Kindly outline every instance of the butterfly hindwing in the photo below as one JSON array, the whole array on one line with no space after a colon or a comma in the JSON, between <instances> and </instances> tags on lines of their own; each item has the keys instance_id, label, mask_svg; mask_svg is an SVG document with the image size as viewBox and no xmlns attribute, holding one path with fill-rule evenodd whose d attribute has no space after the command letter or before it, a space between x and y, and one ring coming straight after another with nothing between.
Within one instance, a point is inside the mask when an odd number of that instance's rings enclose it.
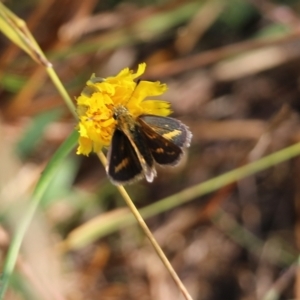
<instances>
[{"instance_id":1,"label":"butterfly hindwing","mask_svg":"<svg viewBox=\"0 0 300 300\"><path fill-rule=\"evenodd\" d=\"M144 116L138 118L138 121L141 126L141 129L145 138L146 143L148 148L149 148L154 159L158 164L165 165L174 165L178 163L183 153L181 147L177 145L172 141L164 137L163 135L171 131L164 131L164 133L160 129L160 133L154 129L152 123L151 125L147 123L147 119L143 118Z\"/></svg>"}]
</instances>

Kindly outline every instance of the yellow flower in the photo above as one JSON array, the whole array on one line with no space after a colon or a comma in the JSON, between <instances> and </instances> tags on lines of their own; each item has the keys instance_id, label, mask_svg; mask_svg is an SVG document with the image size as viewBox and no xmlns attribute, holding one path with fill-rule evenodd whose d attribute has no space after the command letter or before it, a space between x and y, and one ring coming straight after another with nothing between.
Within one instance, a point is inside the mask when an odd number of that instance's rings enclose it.
<instances>
[{"instance_id":1,"label":"yellow flower","mask_svg":"<svg viewBox=\"0 0 300 300\"><path fill-rule=\"evenodd\" d=\"M144 114L149 114L163 116L168 116L171 112L169 103L165 101L148 99L148 97L157 96L162 94L167 90L167 86L159 82L141 81L137 84L134 80L145 72L146 63L139 64L136 74L127 67L114 77L109 77L105 79L93 76L90 79L81 94L77 99L77 111L79 119L78 130L80 135L79 140L79 145L77 150L77 154L87 155L92 151L96 152L100 151L102 147L108 147L111 142L112 136L115 130L116 122L113 115L115 108L121 106L125 107L134 118Z\"/></svg>"}]
</instances>

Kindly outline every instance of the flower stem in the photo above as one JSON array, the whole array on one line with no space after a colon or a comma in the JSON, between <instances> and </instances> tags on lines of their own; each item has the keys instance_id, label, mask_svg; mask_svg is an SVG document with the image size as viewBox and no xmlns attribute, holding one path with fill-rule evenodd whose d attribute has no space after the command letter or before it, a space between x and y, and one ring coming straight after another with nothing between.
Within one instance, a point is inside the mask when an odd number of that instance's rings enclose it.
<instances>
[{"instance_id":1,"label":"flower stem","mask_svg":"<svg viewBox=\"0 0 300 300\"><path fill-rule=\"evenodd\" d=\"M46 70L53 83L62 97L65 103L72 114L77 121L78 116L77 115L75 106L65 88L62 83L57 74L52 67L47 67Z\"/></svg>"},{"instance_id":2,"label":"flower stem","mask_svg":"<svg viewBox=\"0 0 300 300\"><path fill-rule=\"evenodd\" d=\"M187 300L193 300L186 288L177 274L166 256L153 235L142 217L125 189L123 186L117 186L120 193L140 226L151 243L162 262L168 271L185 298ZM101 151L98 156L104 166L108 165L107 164L107 160L104 154Z\"/></svg>"}]
</instances>

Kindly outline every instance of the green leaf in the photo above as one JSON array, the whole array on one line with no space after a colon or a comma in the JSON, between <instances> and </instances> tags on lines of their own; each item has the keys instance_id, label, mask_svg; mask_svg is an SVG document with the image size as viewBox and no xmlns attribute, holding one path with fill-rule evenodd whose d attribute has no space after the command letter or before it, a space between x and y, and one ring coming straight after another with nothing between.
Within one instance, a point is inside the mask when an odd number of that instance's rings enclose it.
<instances>
[{"instance_id":1,"label":"green leaf","mask_svg":"<svg viewBox=\"0 0 300 300\"><path fill-rule=\"evenodd\" d=\"M0 299L3 299L11 277L13 273L13 271L24 236L30 223L37 208L41 202L46 190L51 182L60 166L64 161L66 157L74 148L77 143L78 139L78 132L74 131L68 138L59 148L53 156L47 165L40 178L37 184L33 193L32 198L27 208L24 212L23 218L19 222L17 230L11 241L4 264L0 280Z\"/></svg>"},{"instance_id":2,"label":"green leaf","mask_svg":"<svg viewBox=\"0 0 300 300\"><path fill-rule=\"evenodd\" d=\"M47 125L59 119L62 114L63 110L61 109L56 109L40 114L32 119L32 123L23 135L22 139L18 143L16 149L19 156L24 159L29 155L38 144L41 140L45 129Z\"/></svg>"},{"instance_id":3,"label":"green leaf","mask_svg":"<svg viewBox=\"0 0 300 300\"><path fill-rule=\"evenodd\" d=\"M72 158L67 158L61 163L56 172L56 176L53 177L45 191L42 201L41 205L46 206L52 203L52 202L70 194L70 190L72 189L72 185L76 174L77 174L78 164L78 159Z\"/></svg>"}]
</instances>

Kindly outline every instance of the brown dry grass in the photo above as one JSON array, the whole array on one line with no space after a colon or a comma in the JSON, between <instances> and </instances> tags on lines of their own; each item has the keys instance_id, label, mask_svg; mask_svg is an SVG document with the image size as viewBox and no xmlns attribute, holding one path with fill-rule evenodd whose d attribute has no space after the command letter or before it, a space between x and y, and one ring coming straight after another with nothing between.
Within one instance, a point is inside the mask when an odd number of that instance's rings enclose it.
<instances>
[{"instance_id":1,"label":"brown dry grass","mask_svg":"<svg viewBox=\"0 0 300 300\"><path fill-rule=\"evenodd\" d=\"M300 141L299 102L300 49L299 44L300 8L296 2L277 1L277 5L268 1L208 1L200 6L200 2L168 1L163 3L106 1L48 0L34 3L27 1L6 3L10 8L27 22L29 28L52 63L62 81L73 98L77 96L92 72L102 77L113 75L126 66L134 68L140 62L145 61L149 68L144 78L166 82L170 88L165 98L171 102L176 116L191 127L194 137L185 165L176 169L159 169L159 175L152 184L140 183L127 188L138 206L143 207L193 184L201 182L296 142ZM226 299L261 299L273 286L283 299L299 298L299 276L292 264L296 261L299 244L299 191L300 171L299 159L295 158L209 195L147 220L156 237L195 300ZM124 204L115 189L107 180L103 169L95 156L79 158L73 155L65 164L45 199L28 232L17 265L16 274L5 299L102 299L106 300L133 299L150 300L181 299L177 289L137 226L126 226L79 249L70 249L62 254L57 247L74 229L99 215L115 221L123 211ZM1 262L27 200L46 163L63 140L69 135L75 124L45 72L15 46L2 37L0 41L0 73L1 77L0 126L1 139L0 156L0 247ZM61 113L51 115L56 108Z\"/></svg>"}]
</instances>

